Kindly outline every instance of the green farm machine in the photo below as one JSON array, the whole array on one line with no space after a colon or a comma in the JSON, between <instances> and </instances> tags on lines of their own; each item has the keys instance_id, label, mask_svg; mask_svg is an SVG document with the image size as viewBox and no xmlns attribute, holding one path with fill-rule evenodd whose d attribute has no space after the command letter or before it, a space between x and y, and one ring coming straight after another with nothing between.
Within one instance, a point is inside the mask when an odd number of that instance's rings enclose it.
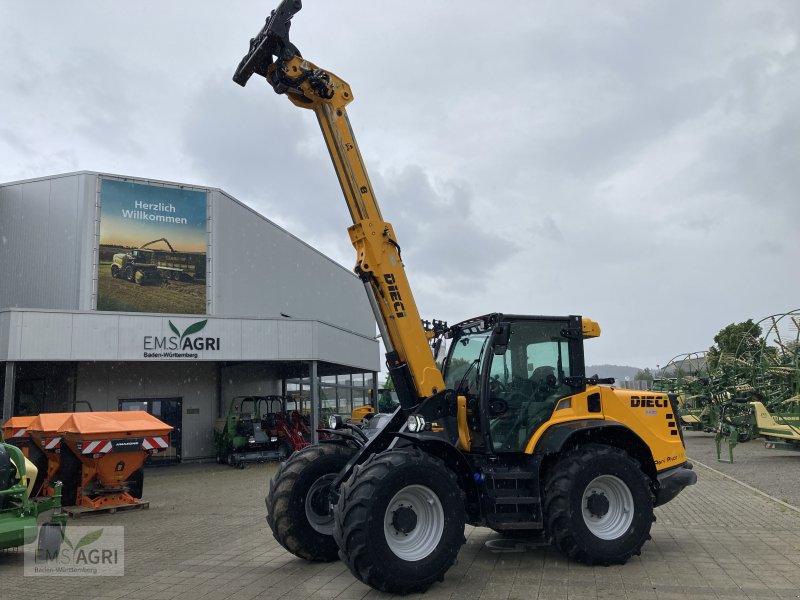
<instances>
[{"instance_id":1,"label":"green farm machine","mask_svg":"<svg viewBox=\"0 0 800 600\"><path fill-rule=\"evenodd\" d=\"M248 463L263 462L271 460L284 461L294 452L309 445L310 431L298 410L287 411L287 399L280 396L271 396L241 396L232 399L227 416L216 419L215 427L215 443L218 462L241 468Z\"/></svg>"},{"instance_id":2,"label":"green farm machine","mask_svg":"<svg viewBox=\"0 0 800 600\"><path fill-rule=\"evenodd\" d=\"M754 324L754 332L764 331L764 335L760 338L755 335L744 336L736 353L735 379L729 387L731 399L721 405L716 437L718 456L722 461L721 445L726 440L728 447L728 461L733 462L733 449L737 443L758 437L765 440L767 447L800 451L800 309L789 312L768 316ZM721 368L725 368L725 363L720 359ZM727 366L730 370L730 359Z\"/></svg>"},{"instance_id":3,"label":"green farm machine","mask_svg":"<svg viewBox=\"0 0 800 600\"><path fill-rule=\"evenodd\" d=\"M111 275L115 278L120 278L140 285L149 284L161 284L161 278L157 266L154 260L154 251L142 248L133 249L125 253L118 253L113 256L113 261L111 265Z\"/></svg>"},{"instance_id":4,"label":"green farm machine","mask_svg":"<svg viewBox=\"0 0 800 600\"><path fill-rule=\"evenodd\" d=\"M34 541L38 537L38 556L55 557L60 547L63 529L66 525L66 514L61 512L61 483L55 483L52 496L45 499L33 500L32 495L37 473L36 467L27 459L19 448L10 444L0 443L0 550L18 547ZM53 511L49 520L38 528L38 517L49 510Z\"/></svg>"},{"instance_id":5,"label":"green farm machine","mask_svg":"<svg viewBox=\"0 0 800 600\"><path fill-rule=\"evenodd\" d=\"M205 254L186 252L178 252L166 238L160 238L148 242L135 249L131 249L124 253L114 254L111 266L111 277L124 279L141 285L146 284L160 284L168 280L192 282L205 282L206 272ZM163 243L168 249L149 248L159 243Z\"/></svg>"},{"instance_id":6,"label":"green farm machine","mask_svg":"<svg viewBox=\"0 0 800 600\"><path fill-rule=\"evenodd\" d=\"M652 390L678 394L679 402L678 414L684 428L714 433L719 460L733 462L733 448L738 444L757 438L764 438L767 447L800 450L800 309L768 316L753 324L752 329L744 334L734 352L696 352L681 354L670 360L653 383ZM727 445L727 457L723 458L722 445Z\"/></svg>"}]
</instances>

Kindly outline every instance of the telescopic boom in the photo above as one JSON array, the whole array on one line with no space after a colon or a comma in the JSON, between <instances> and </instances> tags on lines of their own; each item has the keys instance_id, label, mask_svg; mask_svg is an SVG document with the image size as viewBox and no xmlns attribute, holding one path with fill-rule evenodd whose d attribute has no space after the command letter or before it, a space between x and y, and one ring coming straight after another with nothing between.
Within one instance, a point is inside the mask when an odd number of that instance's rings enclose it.
<instances>
[{"instance_id":1,"label":"telescopic boom","mask_svg":"<svg viewBox=\"0 0 800 600\"><path fill-rule=\"evenodd\" d=\"M289 39L290 19L302 8L301 0L284 0L271 14L259 34L251 40L249 52L242 60L233 78L237 84L244 86L253 74L263 76L278 94L285 94L296 106L312 110L317 118L353 222L348 231L357 255L355 271L363 282L386 348L387 365L395 385L402 408L409 412L423 400L445 390L443 377L435 362L402 262L400 249L391 224L383 219L345 108L354 98L349 85L334 74L304 59Z\"/></svg>"}]
</instances>

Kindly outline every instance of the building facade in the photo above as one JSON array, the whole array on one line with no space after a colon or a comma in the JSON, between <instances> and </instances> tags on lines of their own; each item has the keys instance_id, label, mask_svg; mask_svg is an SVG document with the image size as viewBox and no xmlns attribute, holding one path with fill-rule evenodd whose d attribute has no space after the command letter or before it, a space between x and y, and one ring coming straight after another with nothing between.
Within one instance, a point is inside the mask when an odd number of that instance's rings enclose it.
<instances>
[{"instance_id":1,"label":"building facade","mask_svg":"<svg viewBox=\"0 0 800 600\"><path fill-rule=\"evenodd\" d=\"M0 386L4 416L79 410L147 410L176 427L174 436L175 455L185 460L213 457L213 425L235 396L273 394L303 396L317 418L368 402L380 363L374 320L362 284L353 274L221 190L91 172L82 172L0 185Z\"/></svg>"}]
</instances>

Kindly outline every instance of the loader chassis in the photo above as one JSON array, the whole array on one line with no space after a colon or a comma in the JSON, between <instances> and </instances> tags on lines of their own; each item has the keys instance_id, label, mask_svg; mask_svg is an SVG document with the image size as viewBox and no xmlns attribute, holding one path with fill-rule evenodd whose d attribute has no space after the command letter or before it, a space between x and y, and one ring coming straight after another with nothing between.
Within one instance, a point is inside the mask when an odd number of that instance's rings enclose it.
<instances>
[{"instance_id":1,"label":"loader chassis","mask_svg":"<svg viewBox=\"0 0 800 600\"><path fill-rule=\"evenodd\" d=\"M639 552L649 536L654 506L669 500L697 479L686 459L672 396L617 390L584 373L583 340L601 335L599 325L583 316L548 317L489 314L448 327L442 322L422 323L402 262L400 247L391 224L384 221L344 107L354 100L352 90L344 80L306 60L289 40L290 19L301 9L301 0L284 0L270 16L237 69L233 81L243 86L257 74L298 107L312 110L317 118L353 222L348 231L357 256L355 272L362 280L385 346L387 363L400 405L377 433L367 436L354 427L333 422L329 441L298 451L280 466L266 495L267 521L278 543L305 560L328 561L341 558L356 577L375 588L392 593L422 592L445 576L464 541L465 523L490 527L504 535L535 535L551 540L566 556L587 564L623 563ZM451 343L441 371L435 358L445 338Z\"/></svg>"}]
</instances>

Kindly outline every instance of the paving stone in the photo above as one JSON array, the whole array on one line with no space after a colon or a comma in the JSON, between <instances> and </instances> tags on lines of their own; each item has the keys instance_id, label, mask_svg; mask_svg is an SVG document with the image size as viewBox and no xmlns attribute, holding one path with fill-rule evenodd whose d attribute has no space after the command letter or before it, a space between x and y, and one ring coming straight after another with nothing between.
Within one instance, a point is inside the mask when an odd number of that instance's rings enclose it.
<instances>
[{"instance_id":1,"label":"paving stone","mask_svg":"<svg viewBox=\"0 0 800 600\"><path fill-rule=\"evenodd\" d=\"M800 595L800 511L784 506L698 464L699 483L656 511L658 519L643 552L623 566L589 567L570 562L552 548L538 548L520 553L494 553L484 544L499 535L487 529L467 527L467 541L454 568L425 594L408 596L403 600L512 600L598 600L608 598L629 600L716 599L774 599L797 600ZM265 464L238 470L216 465L191 465L146 470L145 498L151 501L151 509L88 517L71 525L121 525L125 527L126 573L124 577L24 577L22 552L0 552L0 579L3 583L3 598L22 600L95 598L99 600L248 600L259 598L298 600L387 600L395 597L372 589L355 579L342 563L307 563L288 554L274 541L264 520L263 495L275 465ZM758 470L751 463L744 475L758 471L758 484L768 488L763 466L767 460L754 445L748 452L757 457ZM689 454L703 439L689 437ZM781 483L782 496L794 498Z\"/></svg>"}]
</instances>

